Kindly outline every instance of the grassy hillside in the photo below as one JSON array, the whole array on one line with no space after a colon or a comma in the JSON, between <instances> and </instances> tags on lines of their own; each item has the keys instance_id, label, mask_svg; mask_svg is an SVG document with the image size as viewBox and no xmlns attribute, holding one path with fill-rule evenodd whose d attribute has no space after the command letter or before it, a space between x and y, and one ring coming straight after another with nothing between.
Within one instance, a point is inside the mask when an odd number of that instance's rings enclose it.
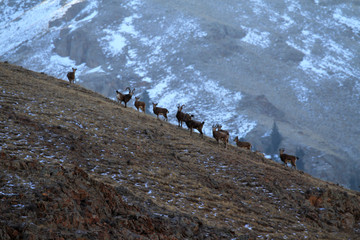
<instances>
[{"instance_id":1,"label":"grassy hillside","mask_svg":"<svg viewBox=\"0 0 360 240\"><path fill-rule=\"evenodd\" d=\"M133 239L279 239L351 239L360 238L360 194L328 182L323 181L265 158L260 154L231 146L227 149L217 145L214 139L207 137L202 138L196 133L190 136L189 131L159 120L153 115L138 113L133 107L133 99L126 109L121 105L94 92L44 74L34 72L6 63L0 63L0 235L0 239L28 238Z\"/></svg>"}]
</instances>

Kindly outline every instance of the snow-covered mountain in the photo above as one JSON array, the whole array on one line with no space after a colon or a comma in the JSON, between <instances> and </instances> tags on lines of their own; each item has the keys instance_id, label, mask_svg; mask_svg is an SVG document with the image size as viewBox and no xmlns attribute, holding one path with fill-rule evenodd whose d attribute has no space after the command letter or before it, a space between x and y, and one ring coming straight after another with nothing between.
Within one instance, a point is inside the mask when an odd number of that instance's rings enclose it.
<instances>
[{"instance_id":1,"label":"snow-covered mountain","mask_svg":"<svg viewBox=\"0 0 360 240\"><path fill-rule=\"evenodd\" d=\"M360 153L359 133L360 103L360 56L360 5L359 1L291 0L231 0L227 1L201 0L144 0L110 1L92 0L12 1L7 0L0 2L0 60L9 62L64 79L72 67L77 67L77 82L111 98L115 98L115 89L123 90L129 86L136 89L136 94L150 102L159 102L159 106L167 107L170 112L170 121L176 124L176 104L185 104L185 111L193 113L196 119L205 120L205 134L211 135L210 126L215 123L221 123L224 129L229 129L233 138L237 135L251 141L257 150L264 151L269 143L269 133L275 121L283 138L281 145L291 154L300 149L305 154L303 158L304 170L316 176L358 189L360 184L358 157Z\"/></svg>"}]
</instances>

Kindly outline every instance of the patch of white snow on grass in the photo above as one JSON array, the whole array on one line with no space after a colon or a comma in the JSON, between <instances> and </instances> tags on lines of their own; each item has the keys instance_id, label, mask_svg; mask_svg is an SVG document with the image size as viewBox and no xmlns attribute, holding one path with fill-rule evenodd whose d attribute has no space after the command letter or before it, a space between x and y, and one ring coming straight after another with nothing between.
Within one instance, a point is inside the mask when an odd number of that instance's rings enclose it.
<instances>
[{"instance_id":1,"label":"patch of white snow on grass","mask_svg":"<svg viewBox=\"0 0 360 240\"><path fill-rule=\"evenodd\" d=\"M252 230L252 227L248 224L247 223L244 227L250 230Z\"/></svg>"}]
</instances>

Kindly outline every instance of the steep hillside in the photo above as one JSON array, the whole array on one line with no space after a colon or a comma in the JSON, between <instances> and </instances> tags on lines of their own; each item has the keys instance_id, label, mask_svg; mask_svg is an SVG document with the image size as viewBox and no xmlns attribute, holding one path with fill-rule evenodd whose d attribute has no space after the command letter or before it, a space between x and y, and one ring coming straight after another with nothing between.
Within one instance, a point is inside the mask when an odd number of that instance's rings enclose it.
<instances>
[{"instance_id":1,"label":"steep hillside","mask_svg":"<svg viewBox=\"0 0 360 240\"><path fill-rule=\"evenodd\" d=\"M154 115L139 113L133 109L133 99L127 109L111 100L77 85L69 85L66 81L5 63L0 64L0 239L47 239L51 238L110 239L317 239L360 239L360 193L314 178L303 172L291 169L266 158L260 154L231 146L227 149L217 145L214 139L207 137L202 138L195 132L191 137L187 130L157 119Z\"/></svg>"},{"instance_id":2,"label":"steep hillside","mask_svg":"<svg viewBox=\"0 0 360 240\"><path fill-rule=\"evenodd\" d=\"M270 142L264 139L276 121L283 139L282 145L290 152L302 151L302 170L314 176L360 191L360 163L358 159L360 152L359 104L360 100L360 34L360 0L335 1L321 0L306 1L302 0L139 0L116 1L90 0L6 0L0 2L0 48L0 61L6 61L59 78L64 78L63 74L76 65L78 84L113 99L115 89L124 89L130 85L145 97L175 111L177 103L186 105L186 110L195 114L201 119L206 119L205 127L211 127L210 122L219 121L234 135L239 135L252 142L256 149L273 155L277 152L268 151ZM173 124L176 118L169 118ZM218 114L218 109L222 109L222 114Z\"/></svg>"}]
</instances>

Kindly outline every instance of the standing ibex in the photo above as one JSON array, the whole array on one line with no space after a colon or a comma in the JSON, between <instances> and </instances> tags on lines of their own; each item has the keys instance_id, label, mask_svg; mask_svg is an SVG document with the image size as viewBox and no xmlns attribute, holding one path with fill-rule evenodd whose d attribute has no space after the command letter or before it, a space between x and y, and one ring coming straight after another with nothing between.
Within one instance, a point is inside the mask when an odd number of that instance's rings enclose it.
<instances>
[{"instance_id":1,"label":"standing ibex","mask_svg":"<svg viewBox=\"0 0 360 240\"><path fill-rule=\"evenodd\" d=\"M138 111L139 111L140 108L143 112L144 114L145 112L146 106L145 102L139 101L140 98L139 97L135 97L135 102L134 104Z\"/></svg>"},{"instance_id":2,"label":"standing ibex","mask_svg":"<svg viewBox=\"0 0 360 240\"><path fill-rule=\"evenodd\" d=\"M226 149L227 145L227 144L229 136L228 134L219 130L216 129L220 127L219 126L218 124L212 126L213 136L219 145L219 140L222 140L224 142L225 146Z\"/></svg>"},{"instance_id":3,"label":"standing ibex","mask_svg":"<svg viewBox=\"0 0 360 240\"><path fill-rule=\"evenodd\" d=\"M296 170L296 160L300 159L299 158L295 156L286 154L284 154L285 149L283 148L281 149L279 149L280 157L281 161L284 162L285 165L287 165L287 162L290 162L293 168L294 167Z\"/></svg>"},{"instance_id":4,"label":"standing ibex","mask_svg":"<svg viewBox=\"0 0 360 240\"><path fill-rule=\"evenodd\" d=\"M238 138L238 136L235 136L237 137L233 140L235 141L237 146L241 148L245 148L246 149L251 150L251 145L252 147L251 143L247 142L240 141Z\"/></svg>"},{"instance_id":5,"label":"standing ibex","mask_svg":"<svg viewBox=\"0 0 360 240\"><path fill-rule=\"evenodd\" d=\"M163 108L157 107L157 104L159 103L152 103L153 105L153 111L156 116L157 114L157 118L159 119L159 115L163 115L166 121L168 121L167 114L168 113L170 112L165 108Z\"/></svg>"},{"instance_id":6,"label":"standing ibex","mask_svg":"<svg viewBox=\"0 0 360 240\"><path fill-rule=\"evenodd\" d=\"M192 135L192 133L193 129L194 129L198 130L202 138L203 138L203 134L202 129L204 125L205 121L201 122L193 120L192 121L192 117L195 115L191 115L191 116L187 114L187 115L184 120L188 128L189 130L190 128L190 135Z\"/></svg>"},{"instance_id":7,"label":"standing ibex","mask_svg":"<svg viewBox=\"0 0 360 240\"><path fill-rule=\"evenodd\" d=\"M179 105L177 106L178 110L176 116L176 117L178 121L178 126L181 127L182 127L182 123L186 121L188 119L192 117L189 114L185 113L182 112L182 110L185 105Z\"/></svg>"},{"instance_id":8,"label":"standing ibex","mask_svg":"<svg viewBox=\"0 0 360 240\"><path fill-rule=\"evenodd\" d=\"M222 132L228 135L229 137L229 131L225 130L222 129L222 125L216 124L217 130L220 132ZM227 143L229 142L229 138L228 136Z\"/></svg>"},{"instance_id":9,"label":"standing ibex","mask_svg":"<svg viewBox=\"0 0 360 240\"><path fill-rule=\"evenodd\" d=\"M75 81L75 73L77 69L76 68L72 68L73 71L72 72L68 72L67 75L68 81L69 79L70 84Z\"/></svg>"},{"instance_id":10,"label":"standing ibex","mask_svg":"<svg viewBox=\"0 0 360 240\"><path fill-rule=\"evenodd\" d=\"M128 94L124 94L116 90L117 98L121 105L121 102L124 102L125 106L126 109L127 105L127 101L128 102L130 101L135 90L135 88L131 91L130 87L128 87L124 90L129 90L129 93Z\"/></svg>"}]
</instances>

